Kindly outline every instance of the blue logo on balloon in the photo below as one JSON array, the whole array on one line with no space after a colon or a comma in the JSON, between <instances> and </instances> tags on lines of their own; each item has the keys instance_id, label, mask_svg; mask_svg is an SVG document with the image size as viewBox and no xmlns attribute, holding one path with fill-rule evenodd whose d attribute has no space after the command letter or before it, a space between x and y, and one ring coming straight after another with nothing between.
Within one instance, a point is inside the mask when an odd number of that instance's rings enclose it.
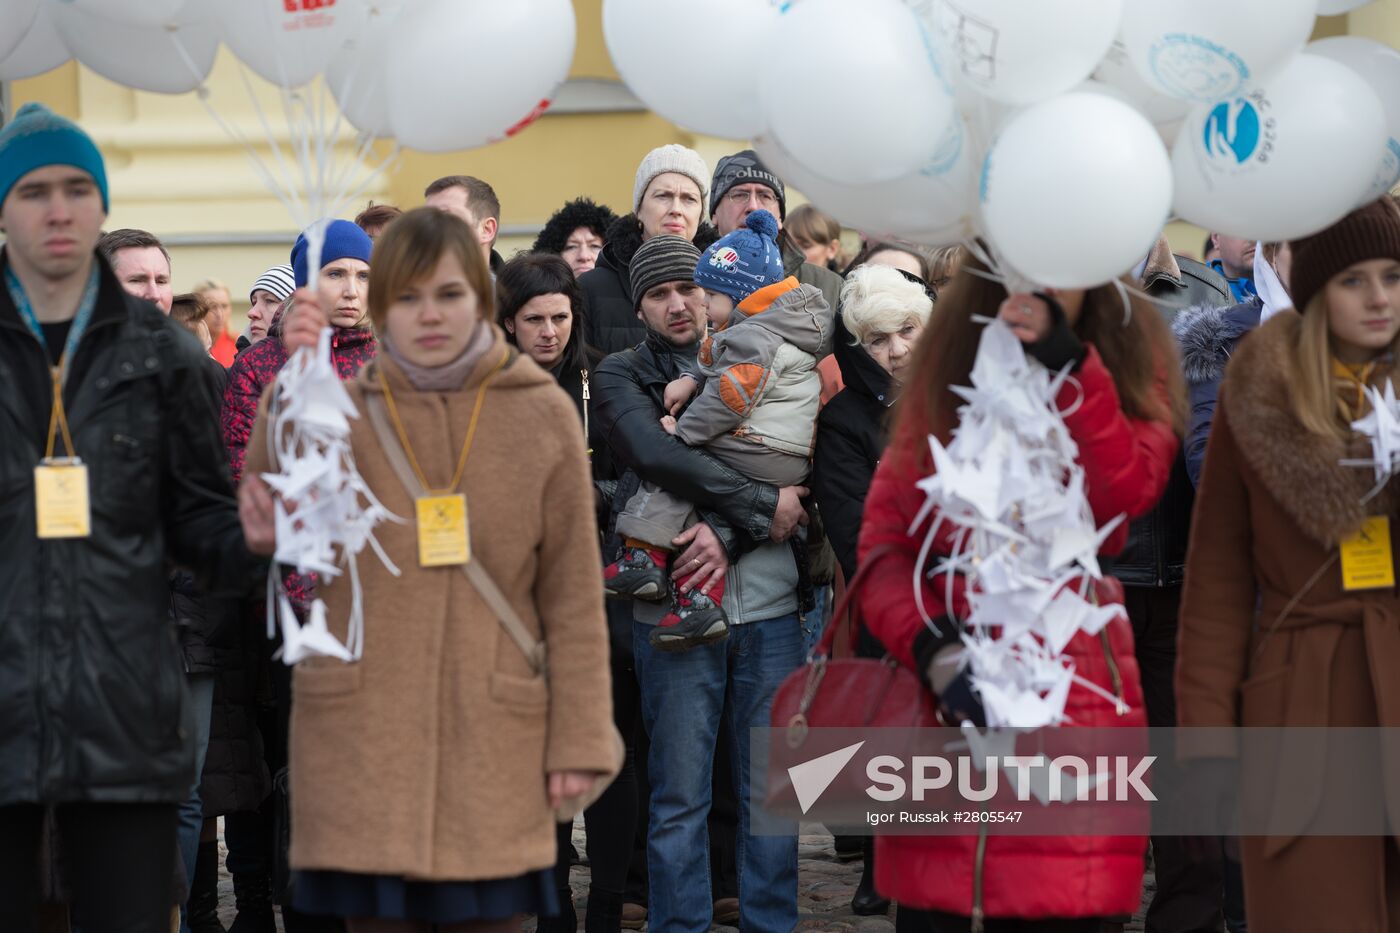
<instances>
[{"instance_id":1,"label":"blue logo on balloon","mask_svg":"<svg viewBox=\"0 0 1400 933\"><path fill-rule=\"evenodd\" d=\"M1206 151L1210 156L1233 158L1236 164L1243 164L1255 153L1261 141L1262 131L1260 116L1255 106L1246 99L1241 98L1233 101L1222 102L1212 109L1204 124L1203 139Z\"/></svg>"}]
</instances>

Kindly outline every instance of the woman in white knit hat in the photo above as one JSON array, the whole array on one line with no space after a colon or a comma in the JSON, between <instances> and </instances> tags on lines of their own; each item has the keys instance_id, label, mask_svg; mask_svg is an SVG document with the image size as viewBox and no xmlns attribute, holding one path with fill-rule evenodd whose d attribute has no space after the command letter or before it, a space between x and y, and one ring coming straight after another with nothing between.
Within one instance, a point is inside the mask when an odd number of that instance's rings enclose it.
<instances>
[{"instance_id":1,"label":"woman in white knit hat","mask_svg":"<svg viewBox=\"0 0 1400 933\"><path fill-rule=\"evenodd\" d=\"M677 235L693 241L701 251L718 237L713 228L702 222L711 170L699 153L679 145L669 144L650 151L637 169L633 194L633 212L617 220L607 232L605 246L593 270L582 275L579 280L585 299L585 334L589 345L605 355L634 345L642 340L646 331L635 312L629 273L630 260L642 243L656 235Z\"/></svg>"}]
</instances>

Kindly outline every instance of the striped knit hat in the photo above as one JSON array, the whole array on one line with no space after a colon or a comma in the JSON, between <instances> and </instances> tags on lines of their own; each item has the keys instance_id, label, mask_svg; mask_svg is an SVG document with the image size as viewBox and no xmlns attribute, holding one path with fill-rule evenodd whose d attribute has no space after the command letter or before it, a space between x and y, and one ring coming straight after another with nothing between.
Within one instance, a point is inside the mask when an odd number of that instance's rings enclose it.
<instances>
[{"instance_id":1,"label":"striped knit hat","mask_svg":"<svg viewBox=\"0 0 1400 933\"><path fill-rule=\"evenodd\" d=\"M634 255L629 266L629 275L635 309L639 309L644 295L652 288L661 284L678 281L692 282L696 266L700 258L700 251L688 240L678 235L660 235L644 242Z\"/></svg>"},{"instance_id":2,"label":"striped knit hat","mask_svg":"<svg viewBox=\"0 0 1400 933\"><path fill-rule=\"evenodd\" d=\"M250 303L254 293L260 290L266 291L273 295L279 302L285 301L295 289L294 277L292 267L288 264L277 264L267 270L254 282L249 293Z\"/></svg>"}]
</instances>

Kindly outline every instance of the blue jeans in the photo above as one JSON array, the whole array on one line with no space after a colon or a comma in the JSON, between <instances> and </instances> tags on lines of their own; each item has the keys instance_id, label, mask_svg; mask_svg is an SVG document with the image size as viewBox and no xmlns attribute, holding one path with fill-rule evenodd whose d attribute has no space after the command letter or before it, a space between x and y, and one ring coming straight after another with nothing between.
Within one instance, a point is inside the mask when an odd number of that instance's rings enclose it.
<instances>
[{"instance_id":1,"label":"blue jeans","mask_svg":"<svg viewBox=\"0 0 1400 933\"><path fill-rule=\"evenodd\" d=\"M651 787L648 862L650 888L648 926L653 933L705 933L711 926L712 908L706 819L710 809L712 763L722 715L729 715L734 747L731 751L739 810L738 860L739 870L740 928L749 933L789 933L797 924L797 827L787 836L750 835L750 784L763 776L750 774L750 727L767 727L773 696L783 679L803 662L804 635L796 613L777 618L731 626L727 640L682 652L659 652L648 643L651 626L633 622L634 651L641 692L642 715L651 743L648 769Z\"/></svg>"},{"instance_id":2,"label":"blue jeans","mask_svg":"<svg viewBox=\"0 0 1400 933\"><path fill-rule=\"evenodd\" d=\"M195 780L189 798L178 806L178 842L188 885L192 887L201 832L204 821L202 802L199 792L199 785L209 741L215 680L216 674L186 674L186 682L194 712L196 727L194 737L196 761ZM190 933L182 904L181 933Z\"/></svg>"},{"instance_id":3,"label":"blue jeans","mask_svg":"<svg viewBox=\"0 0 1400 933\"><path fill-rule=\"evenodd\" d=\"M830 620L830 614L833 609L831 601L832 589L830 585L814 587L813 593L814 601L814 608L803 617L802 624L804 643L804 658L813 650L820 641Z\"/></svg>"}]
</instances>

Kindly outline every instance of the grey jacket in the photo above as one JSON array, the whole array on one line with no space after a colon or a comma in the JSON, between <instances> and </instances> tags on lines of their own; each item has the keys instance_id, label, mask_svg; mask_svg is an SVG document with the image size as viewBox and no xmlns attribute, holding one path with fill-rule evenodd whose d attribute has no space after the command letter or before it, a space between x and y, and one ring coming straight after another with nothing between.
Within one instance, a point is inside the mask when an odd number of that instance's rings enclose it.
<instances>
[{"instance_id":1,"label":"grey jacket","mask_svg":"<svg viewBox=\"0 0 1400 933\"><path fill-rule=\"evenodd\" d=\"M791 277L754 293L735 309L724 326L702 342L698 357L701 372L706 377L704 387L679 420L676 434L691 446L701 446L725 434L785 454L811 458L821 391L816 361L830 353L835 314L819 290Z\"/></svg>"}]
</instances>

